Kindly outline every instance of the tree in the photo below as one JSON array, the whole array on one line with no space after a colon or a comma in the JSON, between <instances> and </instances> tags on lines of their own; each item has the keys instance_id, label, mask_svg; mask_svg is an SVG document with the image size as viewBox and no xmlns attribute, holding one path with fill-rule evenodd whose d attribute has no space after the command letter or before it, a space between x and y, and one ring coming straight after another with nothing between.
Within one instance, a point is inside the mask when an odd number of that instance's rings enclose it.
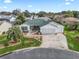
<instances>
[{"instance_id":1,"label":"tree","mask_svg":"<svg viewBox=\"0 0 79 59\"><path fill-rule=\"evenodd\" d=\"M29 11L27 10L26 9L23 13L25 17L30 17L31 16Z\"/></svg>"},{"instance_id":2,"label":"tree","mask_svg":"<svg viewBox=\"0 0 79 59\"><path fill-rule=\"evenodd\" d=\"M47 13L43 11L40 11L40 12L36 14L40 17L44 17Z\"/></svg>"},{"instance_id":3,"label":"tree","mask_svg":"<svg viewBox=\"0 0 79 59\"><path fill-rule=\"evenodd\" d=\"M21 12L21 14L17 16L16 20L16 24L20 25L21 24L25 22L25 18L23 14Z\"/></svg>"},{"instance_id":4,"label":"tree","mask_svg":"<svg viewBox=\"0 0 79 59\"><path fill-rule=\"evenodd\" d=\"M65 16L66 17L74 17L73 11L66 11Z\"/></svg>"},{"instance_id":5,"label":"tree","mask_svg":"<svg viewBox=\"0 0 79 59\"><path fill-rule=\"evenodd\" d=\"M20 39L21 35L20 29L18 27L14 27L10 29L7 33L7 37L8 41L12 40L16 42L17 42L18 39Z\"/></svg>"},{"instance_id":6,"label":"tree","mask_svg":"<svg viewBox=\"0 0 79 59\"><path fill-rule=\"evenodd\" d=\"M79 12L77 11L73 11L74 17L77 18L79 17Z\"/></svg>"},{"instance_id":7,"label":"tree","mask_svg":"<svg viewBox=\"0 0 79 59\"><path fill-rule=\"evenodd\" d=\"M74 24L66 24L65 26L65 30L75 30L79 31L79 23L77 22L72 23Z\"/></svg>"},{"instance_id":8,"label":"tree","mask_svg":"<svg viewBox=\"0 0 79 59\"><path fill-rule=\"evenodd\" d=\"M21 9L15 9L17 10L13 10L12 13L12 14L17 15L19 15L21 13L20 10Z\"/></svg>"},{"instance_id":9,"label":"tree","mask_svg":"<svg viewBox=\"0 0 79 59\"><path fill-rule=\"evenodd\" d=\"M36 13L32 12L31 15L36 15Z\"/></svg>"},{"instance_id":10,"label":"tree","mask_svg":"<svg viewBox=\"0 0 79 59\"><path fill-rule=\"evenodd\" d=\"M79 23L77 22L75 22L73 30L78 30L79 31L78 29Z\"/></svg>"}]
</instances>

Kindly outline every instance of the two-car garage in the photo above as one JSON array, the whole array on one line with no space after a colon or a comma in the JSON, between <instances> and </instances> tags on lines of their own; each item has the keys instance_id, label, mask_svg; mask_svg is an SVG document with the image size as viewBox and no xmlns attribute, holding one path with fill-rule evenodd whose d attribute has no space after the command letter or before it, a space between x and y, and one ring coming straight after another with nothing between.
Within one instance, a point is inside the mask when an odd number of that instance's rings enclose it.
<instances>
[{"instance_id":1,"label":"two-car garage","mask_svg":"<svg viewBox=\"0 0 79 59\"><path fill-rule=\"evenodd\" d=\"M50 22L50 23L46 25L41 27L40 30L40 32L44 35L52 34L59 33L63 33L64 29L64 26L61 25L54 22Z\"/></svg>"}]
</instances>

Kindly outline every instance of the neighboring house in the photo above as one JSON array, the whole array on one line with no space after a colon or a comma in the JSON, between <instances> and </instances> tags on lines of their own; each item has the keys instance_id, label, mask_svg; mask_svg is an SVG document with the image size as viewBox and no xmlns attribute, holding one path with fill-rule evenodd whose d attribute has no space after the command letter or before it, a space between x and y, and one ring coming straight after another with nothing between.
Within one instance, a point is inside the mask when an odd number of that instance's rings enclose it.
<instances>
[{"instance_id":1,"label":"neighboring house","mask_svg":"<svg viewBox=\"0 0 79 59\"><path fill-rule=\"evenodd\" d=\"M53 21L48 17L40 17L36 19L42 19L46 21Z\"/></svg>"},{"instance_id":2,"label":"neighboring house","mask_svg":"<svg viewBox=\"0 0 79 59\"><path fill-rule=\"evenodd\" d=\"M60 20L62 24L72 24L79 23L79 19L77 18L72 17L68 17L66 18L62 18L64 19Z\"/></svg>"},{"instance_id":3,"label":"neighboring house","mask_svg":"<svg viewBox=\"0 0 79 59\"><path fill-rule=\"evenodd\" d=\"M68 25L72 24L79 23L79 19L77 18L72 17L68 17L64 18L64 16L58 16L56 15L53 20L54 21L60 23L64 25L68 24Z\"/></svg>"},{"instance_id":4,"label":"neighboring house","mask_svg":"<svg viewBox=\"0 0 79 59\"><path fill-rule=\"evenodd\" d=\"M0 15L0 21L5 21L9 22L14 23L16 19L16 17L12 15Z\"/></svg>"},{"instance_id":5,"label":"neighboring house","mask_svg":"<svg viewBox=\"0 0 79 59\"><path fill-rule=\"evenodd\" d=\"M2 34L7 32L12 26L12 24L8 22L5 21L1 23L0 26L0 35L2 35Z\"/></svg>"},{"instance_id":6,"label":"neighboring house","mask_svg":"<svg viewBox=\"0 0 79 59\"><path fill-rule=\"evenodd\" d=\"M42 19L46 21L53 21L48 17L39 17L36 15L33 16L33 15L30 17L26 17L26 21L27 20L31 19L29 20L36 19Z\"/></svg>"},{"instance_id":7,"label":"neighboring house","mask_svg":"<svg viewBox=\"0 0 79 59\"><path fill-rule=\"evenodd\" d=\"M45 19L31 19L33 20L29 20L20 26L20 28L23 33L28 33L26 32L30 33L35 32L39 32L43 34L48 34L59 33L59 32L63 33L64 28L65 27L61 25L54 22L45 21Z\"/></svg>"},{"instance_id":8,"label":"neighboring house","mask_svg":"<svg viewBox=\"0 0 79 59\"><path fill-rule=\"evenodd\" d=\"M16 18L12 15L1 15L0 13L0 35L2 35L2 34L7 32L12 26L15 22Z\"/></svg>"}]
</instances>

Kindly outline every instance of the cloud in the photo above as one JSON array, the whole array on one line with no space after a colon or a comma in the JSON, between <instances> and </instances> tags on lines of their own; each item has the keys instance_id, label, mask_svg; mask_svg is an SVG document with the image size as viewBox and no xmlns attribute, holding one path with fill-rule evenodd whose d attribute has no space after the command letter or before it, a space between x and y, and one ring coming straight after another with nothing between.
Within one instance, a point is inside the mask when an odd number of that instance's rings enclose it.
<instances>
[{"instance_id":1,"label":"cloud","mask_svg":"<svg viewBox=\"0 0 79 59\"><path fill-rule=\"evenodd\" d=\"M5 6L1 7L0 6L0 11L2 11L8 8Z\"/></svg>"},{"instance_id":2,"label":"cloud","mask_svg":"<svg viewBox=\"0 0 79 59\"><path fill-rule=\"evenodd\" d=\"M70 0L65 0L66 2Z\"/></svg>"},{"instance_id":3,"label":"cloud","mask_svg":"<svg viewBox=\"0 0 79 59\"><path fill-rule=\"evenodd\" d=\"M30 8L33 6L31 5L26 6Z\"/></svg>"},{"instance_id":4,"label":"cloud","mask_svg":"<svg viewBox=\"0 0 79 59\"><path fill-rule=\"evenodd\" d=\"M69 5L76 0L65 0L65 5Z\"/></svg>"},{"instance_id":5,"label":"cloud","mask_svg":"<svg viewBox=\"0 0 79 59\"><path fill-rule=\"evenodd\" d=\"M0 7L1 10L3 8L1 7Z\"/></svg>"},{"instance_id":6,"label":"cloud","mask_svg":"<svg viewBox=\"0 0 79 59\"><path fill-rule=\"evenodd\" d=\"M0 9L7 9L9 7L4 6L2 7L0 7Z\"/></svg>"},{"instance_id":7,"label":"cloud","mask_svg":"<svg viewBox=\"0 0 79 59\"><path fill-rule=\"evenodd\" d=\"M8 3L6 4L11 3L12 3L12 0L4 0L4 3Z\"/></svg>"},{"instance_id":8,"label":"cloud","mask_svg":"<svg viewBox=\"0 0 79 59\"><path fill-rule=\"evenodd\" d=\"M74 0L65 0L65 2L72 2L76 0Z\"/></svg>"},{"instance_id":9,"label":"cloud","mask_svg":"<svg viewBox=\"0 0 79 59\"><path fill-rule=\"evenodd\" d=\"M7 7L5 6L2 8L7 9Z\"/></svg>"},{"instance_id":10,"label":"cloud","mask_svg":"<svg viewBox=\"0 0 79 59\"><path fill-rule=\"evenodd\" d=\"M70 5L72 3L68 2L65 2L65 5Z\"/></svg>"},{"instance_id":11,"label":"cloud","mask_svg":"<svg viewBox=\"0 0 79 59\"><path fill-rule=\"evenodd\" d=\"M76 0L70 0L72 2Z\"/></svg>"},{"instance_id":12,"label":"cloud","mask_svg":"<svg viewBox=\"0 0 79 59\"><path fill-rule=\"evenodd\" d=\"M36 12L42 11L39 9L35 9Z\"/></svg>"}]
</instances>

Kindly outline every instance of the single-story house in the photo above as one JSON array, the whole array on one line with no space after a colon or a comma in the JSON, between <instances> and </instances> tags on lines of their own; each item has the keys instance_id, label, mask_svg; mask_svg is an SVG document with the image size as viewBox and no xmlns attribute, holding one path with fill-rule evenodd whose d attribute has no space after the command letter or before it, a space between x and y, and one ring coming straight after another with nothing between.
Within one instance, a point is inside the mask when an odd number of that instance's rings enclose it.
<instances>
[{"instance_id":1,"label":"single-story house","mask_svg":"<svg viewBox=\"0 0 79 59\"><path fill-rule=\"evenodd\" d=\"M46 21L43 19L31 19L33 20L29 20L24 23L25 24L20 25L21 32L25 33L29 32L28 33L36 32L40 32L42 34L48 34L59 33L59 32L63 33L64 29L64 26L61 25L57 23L52 21L53 22Z\"/></svg>"},{"instance_id":2,"label":"single-story house","mask_svg":"<svg viewBox=\"0 0 79 59\"><path fill-rule=\"evenodd\" d=\"M0 15L0 21L6 21L11 23L15 23L16 19L16 17L12 15Z\"/></svg>"},{"instance_id":3,"label":"single-story house","mask_svg":"<svg viewBox=\"0 0 79 59\"><path fill-rule=\"evenodd\" d=\"M79 23L79 19L78 18L70 17L66 17L65 19L63 15L58 16L56 15L53 20L54 21L55 21L64 25L74 25L75 23Z\"/></svg>"},{"instance_id":4,"label":"single-story house","mask_svg":"<svg viewBox=\"0 0 79 59\"><path fill-rule=\"evenodd\" d=\"M2 35L2 34L7 32L12 26L15 22L16 18L16 17L12 15L8 15L0 14L0 35Z\"/></svg>"},{"instance_id":5,"label":"single-story house","mask_svg":"<svg viewBox=\"0 0 79 59\"><path fill-rule=\"evenodd\" d=\"M61 20L62 25L63 24L72 24L72 25L76 23L79 23L79 19L77 18L72 17L68 17Z\"/></svg>"}]
</instances>

